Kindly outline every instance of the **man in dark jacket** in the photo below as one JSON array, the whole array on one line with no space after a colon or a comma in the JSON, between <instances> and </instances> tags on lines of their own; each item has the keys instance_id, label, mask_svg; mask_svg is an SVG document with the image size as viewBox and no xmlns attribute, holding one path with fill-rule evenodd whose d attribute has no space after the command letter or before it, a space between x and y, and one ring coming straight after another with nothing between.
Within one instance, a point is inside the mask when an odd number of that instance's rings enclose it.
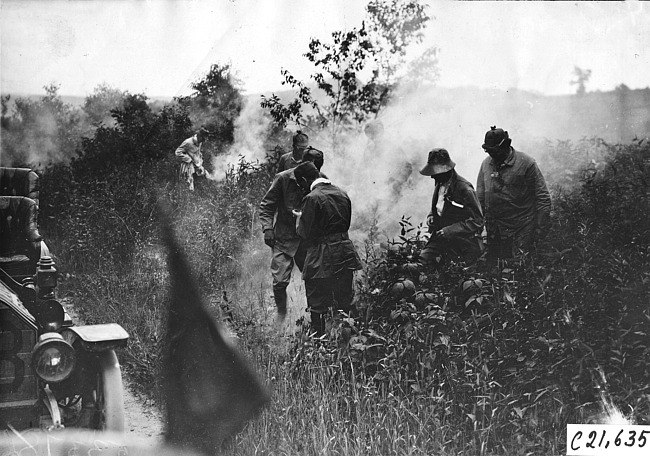
<instances>
[{"instance_id":1,"label":"man in dark jacket","mask_svg":"<svg viewBox=\"0 0 650 456\"><path fill-rule=\"evenodd\" d=\"M420 254L421 261L428 264L439 264L444 257L455 257L470 261L479 257L482 251L482 243L480 236L483 226L483 217L479 201L472 185L465 179L455 172L455 163L451 160L447 149L437 148L430 151L427 164L419 173L435 179L436 184L432 200L431 210L427 218L427 222L431 235L427 244Z\"/></svg>"},{"instance_id":2,"label":"man in dark jacket","mask_svg":"<svg viewBox=\"0 0 650 456\"><path fill-rule=\"evenodd\" d=\"M302 210L299 214L297 232L305 244L306 252L304 267L302 271L305 284L308 307L311 314L311 326L318 336L323 334L325 329L324 314L336 303L337 308L349 313L354 310L352 305L353 291L353 272L361 268L361 263L354 246L348 235L351 219L351 202L347 194L328 180L322 177L314 164L309 162L304 162L295 169L296 179L307 193L303 200Z\"/></svg>"},{"instance_id":3,"label":"man in dark jacket","mask_svg":"<svg viewBox=\"0 0 650 456\"><path fill-rule=\"evenodd\" d=\"M292 143L292 151L282 155L279 159L277 173L294 168L302 162L304 153L309 147L309 141L308 136L300 131L299 131L293 136Z\"/></svg>"},{"instance_id":4,"label":"man in dark jacket","mask_svg":"<svg viewBox=\"0 0 650 456\"><path fill-rule=\"evenodd\" d=\"M293 167L276 175L272 184L260 203L260 218L265 243L272 248L273 254L271 265L271 272L273 280L273 290L278 316L282 319L286 316L287 296L286 289L289 284L294 264L302 271L305 255L305 251L296 232L296 220L292 211L300 208L302 199L305 193L296 180ZM323 164L323 153L315 149L311 149L301 158L306 161L313 162L318 170Z\"/></svg>"},{"instance_id":5,"label":"man in dark jacket","mask_svg":"<svg viewBox=\"0 0 650 456\"><path fill-rule=\"evenodd\" d=\"M513 148L507 131L493 126L486 134L483 149L490 155L483 161L477 180L477 193L486 218L486 227L488 238L488 259L517 257L523 252L529 251L537 241L543 238L550 227L551 198L542 174L533 158Z\"/></svg>"}]
</instances>

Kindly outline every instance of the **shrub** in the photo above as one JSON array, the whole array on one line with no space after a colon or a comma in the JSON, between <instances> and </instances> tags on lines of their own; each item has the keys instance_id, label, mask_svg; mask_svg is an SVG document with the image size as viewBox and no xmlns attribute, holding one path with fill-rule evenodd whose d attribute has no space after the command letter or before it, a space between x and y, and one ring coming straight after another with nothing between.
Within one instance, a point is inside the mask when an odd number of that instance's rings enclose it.
<instances>
[{"instance_id":1,"label":"shrub","mask_svg":"<svg viewBox=\"0 0 650 456\"><path fill-rule=\"evenodd\" d=\"M575 189L554 194L556 220L546 242L538 246L538 254L519 264L504 264L495 269L482 269L452 262L439 270L429 270L417 265L418 254L423 245L422 230L403 218L401 235L378 251L368 244L365 282L361 283L358 303L362 316L355 320L342 316L336 319L330 331L331 339L312 351L305 348L304 340L296 339L291 357L295 373L308 363L341 364L331 381L339 387L352 379L364 388L375 390L385 399L395 396L411 401L436 399L440 406L440 420L463 436L461 446L471 453L499 448L515 450L512 435L518 435L524 447L550 450L562 440L566 423L585 423L594 418L604 397L630 414L631 419L646 423L650 415L650 404L647 393L650 388L649 344L650 320L646 305L650 284L648 251L650 220L648 211L650 148L642 142L614 147L597 140L594 146L607 148L602 167L583 169L584 183ZM404 292L413 284L415 291Z\"/></svg>"}]
</instances>

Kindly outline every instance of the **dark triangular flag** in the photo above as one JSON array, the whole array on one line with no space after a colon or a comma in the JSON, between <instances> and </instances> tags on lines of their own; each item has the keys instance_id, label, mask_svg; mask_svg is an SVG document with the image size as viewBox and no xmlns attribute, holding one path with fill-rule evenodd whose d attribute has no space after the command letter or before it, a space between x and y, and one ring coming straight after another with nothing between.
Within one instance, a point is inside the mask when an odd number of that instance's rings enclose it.
<instances>
[{"instance_id":1,"label":"dark triangular flag","mask_svg":"<svg viewBox=\"0 0 650 456\"><path fill-rule=\"evenodd\" d=\"M168 427L166 437L169 444L193 447L211 455L218 451L223 441L235 433L269 401L269 394L245 359L222 335L219 327L215 320L207 311L187 260L179 246L165 209L161 211L164 241L168 249L168 264L171 280L171 298L168 320L168 337L164 367L164 381Z\"/></svg>"}]
</instances>

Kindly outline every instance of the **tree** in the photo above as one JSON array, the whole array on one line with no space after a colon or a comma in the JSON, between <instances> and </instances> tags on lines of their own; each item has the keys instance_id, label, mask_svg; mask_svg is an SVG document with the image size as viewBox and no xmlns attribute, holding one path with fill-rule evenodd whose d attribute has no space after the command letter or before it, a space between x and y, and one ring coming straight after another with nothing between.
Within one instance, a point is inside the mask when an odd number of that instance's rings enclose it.
<instances>
[{"instance_id":1,"label":"tree","mask_svg":"<svg viewBox=\"0 0 650 456\"><path fill-rule=\"evenodd\" d=\"M388 103L398 83L406 77L405 65L407 53L412 46L422 42L424 28L429 20L424 7L416 0L376 0L369 3L366 8L366 18L359 28L354 28L350 31L336 31L332 33L332 43L327 43L313 37L309 44L309 50L304 55L317 69L310 77L315 83L315 92L309 84L295 78L288 70L282 69L283 83L298 91L295 99L285 105L275 93L269 98L262 96L261 106L267 109L274 120L283 127L292 122L304 129L318 131L326 128L335 150L341 134L358 126L379 113ZM423 53L420 63L436 67L436 49L429 49ZM436 75L436 71L429 71L428 75ZM417 73L412 71L409 75L413 76Z\"/></svg>"},{"instance_id":2,"label":"tree","mask_svg":"<svg viewBox=\"0 0 650 456\"><path fill-rule=\"evenodd\" d=\"M73 156L80 141L80 134L82 129L79 109L63 102L58 94L59 85L51 84L44 87L45 95L37 100L20 97L15 100L13 112L9 115L7 106L9 98L3 98L2 137L3 165L40 167L55 161L68 160Z\"/></svg>"},{"instance_id":3,"label":"tree","mask_svg":"<svg viewBox=\"0 0 650 456\"><path fill-rule=\"evenodd\" d=\"M404 66L407 51L412 43L420 43L423 38L423 30L430 18L426 15L425 6L420 4L416 1L386 0L384 1L371 1L366 8L368 15L367 19L371 33L371 39L376 50L376 55L378 62L380 80L386 84L394 83L400 71Z\"/></svg>"},{"instance_id":4,"label":"tree","mask_svg":"<svg viewBox=\"0 0 650 456\"><path fill-rule=\"evenodd\" d=\"M576 94L580 96L584 95L586 92L585 84L589 81L591 74L591 70L589 69L584 70L576 66L574 66L573 74L575 75L576 79L570 82L571 85L576 85L577 89Z\"/></svg>"},{"instance_id":5,"label":"tree","mask_svg":"<svg viewBox=\"0 0 650 456\"><path fill-rule=\"evenodd\" d=\"M213 64L207 74L200 80L190 85L195 92L189 97L182 99L183 102L189 103L190 115L193 125L205 127L213 133L220 144L231 144L234 139L234 123L243 108L243 99L240 89L241 83L233 74L230 64Z\"/></svg>"},{"instance_id":6,"label":"tree","mask_svg":"<svg viewBox=\"0 0 650 456\"><path fill-rule=\"evenodd\" d=\"M82 107L89 123L96 126L102 123L109 124L112 122L111 111L112 110L120 107L128 93L105 84L101 84L94 88L93 93L87 96Z\"/></svg>"}]
</instances>

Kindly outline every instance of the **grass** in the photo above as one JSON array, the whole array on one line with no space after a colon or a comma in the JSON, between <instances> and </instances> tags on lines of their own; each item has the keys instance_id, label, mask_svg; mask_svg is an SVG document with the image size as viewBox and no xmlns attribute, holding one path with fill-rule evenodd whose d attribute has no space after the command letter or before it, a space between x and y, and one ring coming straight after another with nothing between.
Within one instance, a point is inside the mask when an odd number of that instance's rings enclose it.
<instances>
[{"instance_id":1,"label":"grass","mask_svg":"<svg viewBox=\"0 0 650 456\"><path fill-rule=\"evenodd\" d=\"M428 394L408 395L409 384L396 378L396 388L392 389L376 383L357 372L351 355L344 350L334 352L329 344L311 339L306 333L306 322L299 321L304 307L304 291L295 272L289 291L289 318L282 326L274 322L268 267L269 252L259 240L253 240L243 249L239 262L242 273L230 284L232 308L236 316L233 327L239 342L271 389L272 405L242 431L224 453L236 455L332 455L411 455L562 454L564 434L562 426L552 426L556 431L550 441L548 433L537 438L499 431L514 419L522 399L488 387L480 368L466 367L476 370L475 382L486 386L476 397L476 408L469 417L456 405L458 398L440 388ZM537 420L540 426L566 421L566 411L559 408L552 393L535 405L520 411L519 420Z\"/></svg>"},{"instance_id":2,"label":"grass","mask_svg":"<svg viewBox=\"0 0 650 456\"><path fill-rule=\"evenodd\" d=\"M242 340L244 344L252 344L251 356L272 389L273 403L257 420L252 422L238 435L234 444L226 450L226 454L241 455L259 454L266 455L327 455L331 454L352 455L409 455L562 454L564 432L557 432L553 441L530 441L522 435L496 432L509 417L501 413L487 414L487 410L498 411L497 405L515 402L513 396L489 394L477 398L475 417L459 416L452 397L446 394L411 397L393 394L390 390L354 380L356 376L341 374L350 371L350 359L343 355L334 363L324 363L317 353L325 348L304 336L302 343L302 353L282 354L273 348L279 336L268 335L267 343L262 345L258 341ZM555 407L555 415L550 419L562 420L563 413ZM299 361L300 356L305 356L307 360Z\"/></svg>"},{"instance_id":3,"label":"grass","mask_svg":"<svg viewBox=\"0 0 650 456\"><path fill-rule=\"evenodd\" d=\"M459 372L447 372L448 378L435 387L420 372L417 384L410 383L404 370L384 363L384 370L393 377L387 382L378 382L358 370L358 361L351 352L336 345L315 341L306 335L304 290L299 275L295 272L289 291L289 317L281 324L276 322L269 269L270 251L259 238L253 238L243 245L228 275L230 279L202 291L216 318L230 321L226 325L272 391L272 404L236 437L225 453L236 455L332 455L493 455L551 455L564 453L566 423L588 423L603 411L599 401L583 402L573 409L559 386L550 384L542 390L536 389L526 392L526 385L517 385L515 389L502 388L494 380L496 373L486 353L459 346L448 348L466 359ZM151 245L137 250L130 268L118 269L108 263L85 268L79 264L73 265L76 272L67 275L64 267L59 296L72 298L83 319L88 323L118 322L132 335L129 344L119 355L125 372L137 389L162 403L158 392L167 280L164 253L160 247ZM481 336L488 339L495 330L483 329ZM580 387L587 390L595 387L583 381ZM414 364L411 369L426 371Z\"/></svg>"},{"instance_id":4,"label":"grass","mask_svg":"<svg viewBox=\"0 0 650 456\"><path fill-rule=\"evenodd\" d=\"M523 396L500 388L492 382L488 359L469 358L458 377L472 380L472 385L450 389L444 383L428 392L411 393L411 385L397 373L390 384L377 383L357 371L350 353L306 336L304 291L298 274L294 273L289 292L289 317L282 325L275 321L269 269L270 251L259 239L252 239L243 246L230 280L203 293L216 318L231 319L228 327L272 391L272 404L240 433L225 453L236 455L327 455L414 455L563 454L566 422L588 422L591 416L599 411L599 403L585 404L577 410L567 410L560 392L550 386L542 397ZM61 283L60 294L73 297L80 314L87 323L118 322L132 335L128 346L120 355L121 363L131 382L142 392L158 391L167 277L162 249L153 245L137 251L129 270L120 270L105 264L97 271L71 274ZM474 404L470 410L460 404ZM75 270L85 270L79 264Z\"/></svg>"},{"instance_id":5,"label":"grass","mask_svg":"<svg viewBox=\"0 0 650 456\"><path fill-rule=\"evenodd\" d=\"M272 391L273 403L235 437L226 454L465 455L550 455L565 453L566 423L602 422L615 412L640 424L650 423L650 379L648 338L650 319L647 307L648 253L642 228L647 221L638 198L629 196L626 187L611 205L591 204L590 193L611 192L609 181L594 179L584 191L569 198L556 198L556 229L549 237L557 248L549 253L547 261L512 273L476 276L452 271L411 277L421 292L434 294L434 301L425 306L390 295L391 285L405 274L392 259L368 268L359 297L373 318L348 329L340 318L334 325L330 342L312 340L306 334L304 289L296 273L289 289L289 316L283 324L276 321L269 274L270 251L256 232L254 206L236 198L237 189L205 199L236 204L205 211L201 202L183 201L179 232L197 273L208 305L217 319L222 319ZM133 338L119 358L132 381L157 399L167 279L161 248L150 245L137 247L130 264L119 268L100 256L91 262L63 265L62 294L73 296L87 323L116 321L124 326ZM618 215L623 204L634 218L628 223ZM53 252L66 251L53 244Z\"/></svg>"},{"instance_id":6,"label":"grass","mask_svg":"<svg viewBox=\"0 0 650 456\"><path fill-rule=\"evenodd\" d=\"M98 268L75 265L74 273L64 273L58 289L59 297L70 297L84 324L96 324L114 322L124 327L130 337L127 347L119 351L118 356L123 370L129 378L130 382L139 393L158 391L160 374L160 362L162 354L162 340L164 332L167 286L167 274L163 258L152 248L135 256L131 269L118 268L109 263L103 264ZM159 399L155 393L153 399Z\"/></svg>"}]
</instances>

